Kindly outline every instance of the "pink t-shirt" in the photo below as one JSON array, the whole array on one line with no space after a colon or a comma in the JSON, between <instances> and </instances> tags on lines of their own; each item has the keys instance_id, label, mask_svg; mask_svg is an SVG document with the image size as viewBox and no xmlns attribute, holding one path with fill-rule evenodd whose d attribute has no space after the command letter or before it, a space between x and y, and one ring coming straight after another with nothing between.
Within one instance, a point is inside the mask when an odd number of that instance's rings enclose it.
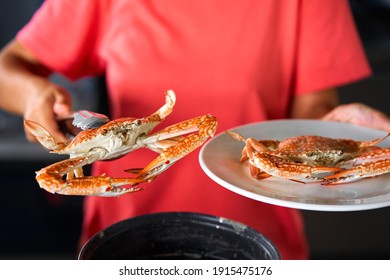
<instances>
[{"instance_id":1,"label":"pink t-shirt","mask_svg":"<svg viewBox=\"0 0 390 280\"><path fill-rule=\"evenodd\" d=\"M294 95L304 94L354 81L371 74L352 20L346 0L312 1L225 0L221 1L199 0L134 1L114 0L46 1L30 22L17 36L18 40L29 49L48 67L73 79L90 75L106 74L112 117L128 116L141 117L149 115L164 103L164 91L172 88L178 96L174 111L160 127L197 116L210 113L219 119L219 132L242 124L288 117L289 105ZM115 198L87 197L81 243L98 231L118 221L142 214L165 211L188 211L206 213L226 217L246 224L258 230L274 242L285 259L308 258L308 250L300 211L266 204L240 196L216 184L203 173L198 163L198 150L174 165L150 184L144 184L145 191ZM120 177L126 176L125 169L144 166L157 155L149 150L138 150L123 158L108 162L99 162L94 165L94 173Z\"/></svg>"}]
</instances>

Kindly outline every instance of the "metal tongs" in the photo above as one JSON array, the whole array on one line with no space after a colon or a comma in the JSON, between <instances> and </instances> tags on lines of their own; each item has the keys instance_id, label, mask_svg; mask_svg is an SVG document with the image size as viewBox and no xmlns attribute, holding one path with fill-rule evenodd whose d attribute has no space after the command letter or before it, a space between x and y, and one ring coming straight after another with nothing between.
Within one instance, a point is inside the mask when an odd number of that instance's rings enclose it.
<instances>
[{"instance_id":1,"label":"metal tongs","mask_svg":"<svg viewBox=\"0 0 390 280\"><path fill-rule=\"evenodd\" d=\"M62 131L67 134L73 135L74 136L81 130L91 129L99 127L103 125L109 121L109 119L106 115L94 112L87 110L80 110L74 112L66 117L57 119L61 130ZM72 121L70 124L70 120Z\"/></svg>"},{"instance_id":2,"label":"metal tongs","mask_svg":"<svg viewBox=\"0 0 390 280\"><path fill-rule=\"evenodd\" d=\"M73 113L73 118L72 125L79 128L83 130L88 129L96 128L101 126L109 121L108 117L102 114L86 110L81 110Z\"/></svg>"}]
</instances>

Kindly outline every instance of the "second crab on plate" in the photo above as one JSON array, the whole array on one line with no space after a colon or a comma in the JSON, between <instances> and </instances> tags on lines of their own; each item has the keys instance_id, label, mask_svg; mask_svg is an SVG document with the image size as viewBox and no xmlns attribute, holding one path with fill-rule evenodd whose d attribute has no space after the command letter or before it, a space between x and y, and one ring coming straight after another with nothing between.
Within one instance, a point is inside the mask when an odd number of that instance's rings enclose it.
<instances>
[{"instance_id":1,"label":"second crab on plate","mask_svg":"<svg viewBox=\"0 0 390 280\"><path fill-rule=\"evenodd\" d=\"M344 139L334 138L312 135L304 135L287 138L281 141L277 140L265 140L250 138L245 138L241 135L232 131L227 132L235 139L245 143L242 153L241 162L249 161L249 167L252 177L259 180L274 176L305 183L310 182L320 182L324 185L331 185L356 181L364 178L377 176L390 172L390 148L381 148L376 145L382 141L390 135L368 141L360 141L357 139Z\"/></svg>"}]
</instances>

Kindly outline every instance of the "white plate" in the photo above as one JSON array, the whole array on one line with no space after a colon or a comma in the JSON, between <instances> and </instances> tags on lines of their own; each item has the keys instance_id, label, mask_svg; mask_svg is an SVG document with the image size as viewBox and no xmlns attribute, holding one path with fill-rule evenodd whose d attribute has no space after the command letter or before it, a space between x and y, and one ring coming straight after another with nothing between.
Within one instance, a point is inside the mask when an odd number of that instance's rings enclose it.
<instances>
[{"instance_id":1,"label":"white plate","mask_svg":"<svg viewBox=\"0 0 390 280\"><path fill-rule=\"evenodd\" d=\"M351 183L327 187L316 183L304 184L273 177L262 180L255 180L250 175L247 163L242 164L239 161L244 143L235 140L225 133L221 133L204 145L199 153L199 160L202 168L209 177L222 186L240 195L270 204L306 210L331 211L351 211L372 209L390 206L390 174L383 175L373 178L365 179ZM285 138L300 135L316 135L340 138L348 138L356 140L370 140L383 137L386 132L344 123L309 120L278 120L251 124L230 129L246 137L251 137L259 139L276 139L281 140ZM390 147L390 138L380 143L381 147Z\"/></svg>"}]
</instances>

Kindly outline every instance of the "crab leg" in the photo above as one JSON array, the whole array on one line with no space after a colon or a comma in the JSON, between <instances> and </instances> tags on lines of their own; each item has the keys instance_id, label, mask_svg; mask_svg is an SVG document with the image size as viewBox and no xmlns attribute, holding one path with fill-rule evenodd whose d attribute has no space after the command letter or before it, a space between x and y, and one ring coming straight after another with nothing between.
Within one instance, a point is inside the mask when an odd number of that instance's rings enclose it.
<instances>
[{"instance_id":1,"label":"crab leg","mask_svg":"<svg viewBox=\"0 0 390 280\"><path fill-rule=\"evenodd\" d=\"M390 134L389 132L386 136L376 139L369 141L362 141L357 143L359 143L359 147L368 147L373 146L381 142L390 136Z\"/></svg>"},{"instance_id":2,"label":"crab leg","mask_svg":"<svg viewBox=\"0 0 390 280\"><path fill-rule=\"evenodd\" d=\"M147 119L151 121L153 120L158 122L164 119L170 114L172 113L173 109L174 106L176 102L176 98L175 94L173 90L168 90L165 95L165 104L159 109L154 113L147 118Z\"/></svg>"},{"instance_id":3,"label":"crab leg","mask_svg":"<svg viewBox=\"0 0 390 280\"><path fill-rule=\"evenodd\" d=\"M210 115L205 115L203 116L192 119L173 125L162 130L156 134L149 137L145 140L147 146L155 150L158 149L162 149L162 151L158 157L137 174L136 178L148 180L153 180L158 175L167 169L174 163L188 154L203 144L208 138L213 136L217 127L217 122L215 117ZM176 138L184 134L187 134L194 131L198 131L198 133L194 133L182 138L177 141L169 141L168 137L172 137ZM134 174L134 170L130 169L126 171ZM154 140L150 143L147 143L152 140Z\"/></svg>"},{"instance_id":4,"label":"crab leg","mask_svg":"<svg viewBox=\"0 0 390 280\"><path fill-rule=\"evenodd\" d=\"M36 179L40 186L42 188L49 192L54 193L68 195L86 195L109 196L118 196L130 192L134 192L140 190L139 188L120 188L120 186L127 185L136 185L145 181L141 179L129 178L113 178L105 176L92 177L92 176L63 179L64 175L96 160L93 155L87 157L79 157L67 159L51 165L36 172Z\"/></svg>"},{"instance_id":5,"label":"crab leg","mask_svg":"<svg viewBox=\"0 0 390 280\"><path fill-rule=\"evenodd\" d=\"M68 144L61 142L57 142L54 138L47 130L37 123L33 121L28 120L24 120L24 125L27 130L32 133L41 144L43 146L47 149L52 151L53 150L57 150L62 148L66 146Z\"/></svg>"}]
</instances>

